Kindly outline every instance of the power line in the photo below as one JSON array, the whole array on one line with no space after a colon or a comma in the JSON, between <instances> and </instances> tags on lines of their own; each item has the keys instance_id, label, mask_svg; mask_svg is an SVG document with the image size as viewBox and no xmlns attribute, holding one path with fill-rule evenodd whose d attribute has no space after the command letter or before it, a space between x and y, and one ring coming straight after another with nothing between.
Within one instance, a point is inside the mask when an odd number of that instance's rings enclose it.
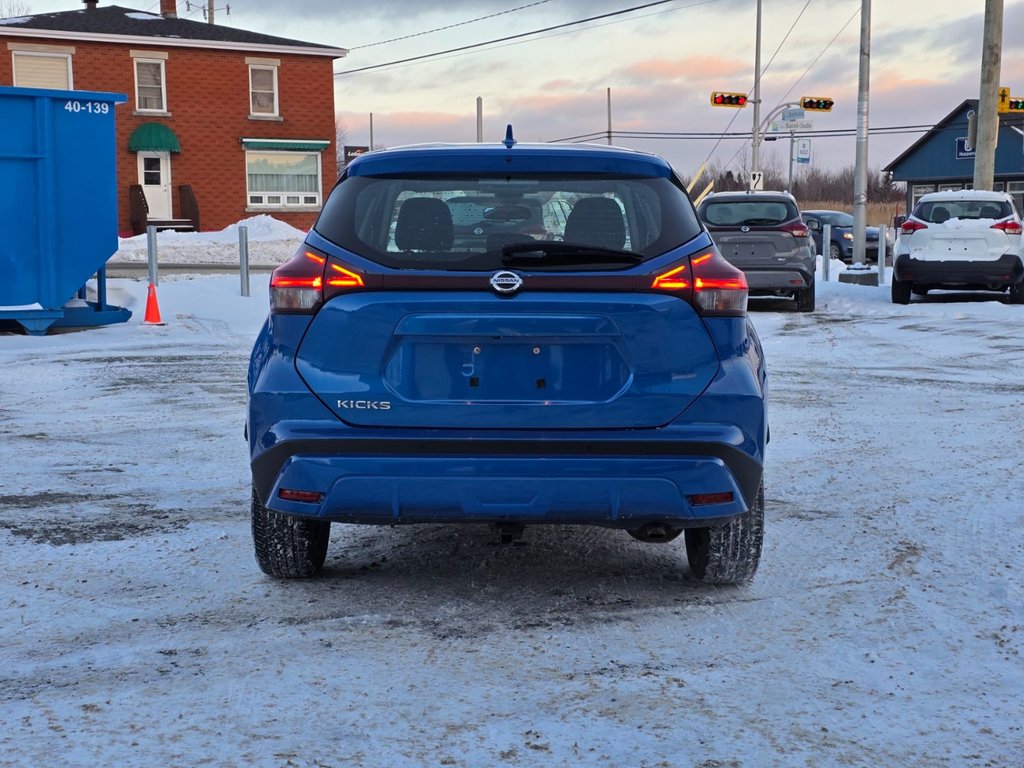
<instances>
[{"instance_id":1,"label":"power line","mask_svg":"<svg viewBox=\"0 0 1024 768\"><path fill-rule=\"evenodd\" d=\"M335 77L365 72L401 64L405 64L496 44L525 38L594 21L610 18L673 2L678 2L678 0L653 0L655 1L590 17L504 37L476 43L445 50L368 66L334 73ZM716 3L722 0L705 0L691 4L689 7Z\"/></svg>"},{"instance_id":2,"label":"power line","mask_svg":"<svg viewBox=\"0 0 1024 768\"><path fill-rule=\"evenodd\" d=\"M688 9L715 2L719 2L721 0L705 0L698 2L678 7L657 10L626 19L622 18L607 20L602 23L596 23L586 29L588 31L596 30L604 27L623 23L627 21L633 21ZM526 43L547 40L557 37L574 34L580 30L568 29L544 34L532 40L516 40L495 46L488 51L493 51ZM470 52L457 52L446 56L440 56L437 58L454 58ZM607 130L601 132L601 136L607 136ZM396 65L396 69L405 65Z\"/></svg>"},{"instance_id":3,"label":"power line","mask_svg":"<svg viewBox=\"0 0 1024 768\"><path fill-rule=\"evenodd\" d=\"M513 13L522 10L545 4L552 0L537 0L528 4L483 16L412 34L380 41L364 45L348 47L349 52L410 39L452 29L463 26Z\"/></svg>"},{"instance_id":4,"label":"power line","mask_svg":"<svg viewBox=\"0 0 1024 768\"><path fill-rule=\"evenodd\" d=\"M685 139L694 140L709 140L713 139L748 140L750 136L749 132L743 131L721 133L713 132L631 131L612 131L613 137L634 139L673 140ZM870 128L871 133L883 135L913 133L924 133L929 131L946 132L962 132L966 127L966 123L957 123L938 128L933 124L882 126ZM794 132L799 137L840 138L856 135L856 128L826 129ZM607 131L596 131L590 133L556 139L551 143L572 142L584 142L594 139L601 139L607 137Z\"/></svg>"},{"instance_id":5,"label":"power line","mask_svg":"<svg viewBox=\"0 0 1024 768\"><path fill-rule=\"evenodd\" d=\"M761 72L755 73L755 89L757 83L768 70L782 48L786 41L792 33L810 4L811 0L807 1L790 27L783 39ZM740 111L738 109L725 128L723 133L728 132L739 115ZM707 163L718 149L720 141L710 150L704 162Z\"/></svg>"},{"instance_id":6,"label":"power line","mask_svg":"<svg viewBox=\"0 0 1024 768\"><path fill-rule=\"evenodd\" d=\"M825 47L792 85L789 89L780 99L775 108L779 107L802 80L806 76L849 25L860 13L859 6L847 21L826 45ZM726 165L728 168L745 149L745 144L736 152Z\"/></svg>"}]
</instances>

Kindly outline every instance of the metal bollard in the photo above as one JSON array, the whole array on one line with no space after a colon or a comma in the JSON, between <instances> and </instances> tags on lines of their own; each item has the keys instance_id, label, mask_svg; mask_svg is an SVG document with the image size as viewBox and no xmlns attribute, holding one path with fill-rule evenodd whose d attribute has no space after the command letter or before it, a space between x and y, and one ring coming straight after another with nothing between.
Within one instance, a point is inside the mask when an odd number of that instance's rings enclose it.
<instances>
[{"instance_id":1,"label":"metal bollard","mask_svg":"<svg viewBox=\"0 0 1024 768\"><path fill-rule=\"evenodd\" d=\"M239 253L241 288L241 295L244 297L250 297L249 260L247 226L242 225L238 227L239 241Z\"/></svg>"},{"instance_id":2,"label":"metal bollard","mask_svg":"<svg viewBox=\"0 0 1024 768\"><path fill-rule=\"evenodd\" d=\"M878 278L878 286L885 286L886 253L887 251L887 228L885 224L879 226L878 254L877 258Z\"/></svg>"},{"instance_id":3,"label":"metal bollard","mask_svg":"<svg viewBox=\"0 0 1024 768\"><path fill-rule=\"evenodd\" d=\"M149 283L154 286L158 286L157 251L157 228L151 225L146 228L147 238L148 264L149 274Z\"/></svg>"},{"instance_id":4,"label":"metal bollard","mask_svg":"<svg viewBox=\"0 0 1024 768\"><path fill-rule=\"evenodd\" d=\"M831 224L824 224L822 228L822 247L823 279L827 282L830 278L830 262L831 240Z\"/></svg>"}]
</instances>

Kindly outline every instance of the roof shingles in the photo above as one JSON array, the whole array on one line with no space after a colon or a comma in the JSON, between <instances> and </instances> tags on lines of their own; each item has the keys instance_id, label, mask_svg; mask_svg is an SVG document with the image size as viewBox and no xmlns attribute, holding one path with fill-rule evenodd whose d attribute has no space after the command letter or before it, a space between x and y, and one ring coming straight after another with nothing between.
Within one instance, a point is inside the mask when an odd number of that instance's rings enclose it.
<instances>
[{"instance_id":1,"label":"roof shingles","mask_svg":"<svg viewBox=\"0 0 1024 768\"><path fill-rule=\"evenodd\" d=\"M241 45L299 47L309 49L323 49L326 55L338 55L339 48L278 37L220 25L179 18L167 18L158 14L112 5L83 10L38 14L20 18L0 29L0 34L20 30L50 31L86 35L116 35L136 38L147 37L202 41L210 43L222 42Z\"/></svg>"}]
</instances>

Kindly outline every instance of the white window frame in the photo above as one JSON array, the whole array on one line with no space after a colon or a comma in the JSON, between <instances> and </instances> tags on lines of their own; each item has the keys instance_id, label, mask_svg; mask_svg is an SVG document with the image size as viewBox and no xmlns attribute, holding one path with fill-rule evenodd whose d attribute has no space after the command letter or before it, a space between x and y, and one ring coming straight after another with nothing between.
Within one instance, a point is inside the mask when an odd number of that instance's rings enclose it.
<instances>
[{"instance_id":1,"label":"white window frame","mask_svg":"<svg viewBox=\"0 0 1024 768\"><path fill-rule=\"evenodd\" d=\"M278 69L278 65L270 64L263 64L249 63L249 97L250 117L258 119L263 118L275 118L280 116L280 109ZM253 72L257 70L271 71L273 79L273 107L272 112L262 113L254 112L253 96L254 92L253 81Z\"/></svg>"},{"instance_id":2,"label":"white window frame","mask_svg":"<svg viewBox=\"0 0 1024 768\"><path fill-rule=\"evenodd\" d=\"M253 149L244 151L245 159L244 169L246 182L246 209L256 211L260 210L299 211L320 210L323 198L323 184L322 151L295 151L257 150ZM250 154L294 156L299 155L312 155L316 157L317 169L317 189L315 193L303 192L299 193L279 192L251 192L249 188L248 158ZM298 202L288 202L288 197L298 197ZM315 202L305 200L315 195Z\"/></svg>"},{"instance_id":3,"label":"white window frame","mask_svg":"<svg viewBox=\"0 0 1024 768\"><path fill-rule=\"evenodd\" d=\"M74 90L74 80L72 66L73 54L58 52L49 52L34 50L28 50L12 49L12 81L15 86L18 86L17 70L17 57L22 56L42 57L51 58L62 58L66 60L67 64L67 90Z\"/></svg>"},{"instance_id":4,"label":"white window frame","mask_svg":"<svg viewBox=\"0 0 1024 768\"><path fill-rule=\"evenodd\" d=\"M1012 199L1019 215L1024 216L1024 180L1015 180L1006 182L1006 192Z\"/></svg>"},{"instance_id":5,"label":"white window frame","mask_svg":"<svg viewBox=\"0 0 1024 768\"><path fill-rule=\"evenodd\" d=\"M167 101L166 59L157 57L133 56L133 66L135 82L135 111L140 113L153 114L167 114L169 111ZM162 105L160 109L146 108L142 107L139 95L139 87L138 66L140 63L147 64L158 64L160 69L160 79L161 97Z\"/></svg>"},{"instance_id":6,"label":"white window frame","mask_svg":"<svg viewBox=\"0 0 1024 768\"><path fill-rule=\"evenodd\" d=\"M935 191L935 184L911 184L911 210L916 206L920 198Z\"/></svg>"}]
</instances>

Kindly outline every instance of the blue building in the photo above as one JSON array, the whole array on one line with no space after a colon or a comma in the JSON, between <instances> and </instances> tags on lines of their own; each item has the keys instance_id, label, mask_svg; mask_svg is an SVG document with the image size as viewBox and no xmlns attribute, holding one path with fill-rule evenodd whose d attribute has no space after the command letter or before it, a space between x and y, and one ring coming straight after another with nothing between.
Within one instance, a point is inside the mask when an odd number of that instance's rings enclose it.
<instances>
[{"instance_id":1,"label":"blue building","mask_svg":"<svg viewBox=\"0 0 1024 768\"><path fill-rule=\"evenodd\" d=\"M966 100L882 170L892 173L893 180L907 183L907 211L911 210L922 195L932 192L973 188L975 150L967 145L968 114L978 110L978 100ZM995 158L994 190L1007 192L1013 196L1018 211L1024 214L1024 113L1000 114L997 150Z\"/></svg>"}]
</instances>

